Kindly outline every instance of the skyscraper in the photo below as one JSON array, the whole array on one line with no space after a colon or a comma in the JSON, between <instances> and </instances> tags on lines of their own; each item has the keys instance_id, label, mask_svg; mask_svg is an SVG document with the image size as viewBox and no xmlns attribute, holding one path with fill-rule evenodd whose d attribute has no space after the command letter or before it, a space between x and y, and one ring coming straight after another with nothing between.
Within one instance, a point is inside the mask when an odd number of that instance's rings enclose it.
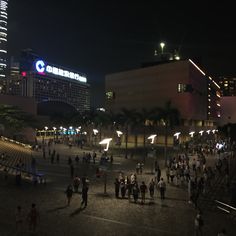
<instances>
[{"instance_id":1,"label":"skyscraper","mask_svg":"<svg viewBox=\"0 0 236 236\"><path fill-rule=\"evenodd\" d=\"M6 77L7 59L7 21L8 17L7 12L8 4L8 0L0 0L0 80Z\"/></svg>"}]
</instances>

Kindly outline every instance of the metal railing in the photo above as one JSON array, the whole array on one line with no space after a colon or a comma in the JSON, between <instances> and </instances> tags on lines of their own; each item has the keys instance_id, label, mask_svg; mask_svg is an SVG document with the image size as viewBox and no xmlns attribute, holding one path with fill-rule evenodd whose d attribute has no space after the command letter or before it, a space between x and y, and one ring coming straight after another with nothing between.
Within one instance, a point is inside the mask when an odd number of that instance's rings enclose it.
<instances>
[{"instance_id":1,"label":"metal railing","mask_svg":"<svg viewBox=\"0 0 236 236\"><path fill-rule=\"evenodd\" d=\"M216 206L218 209L228 214L236 215L236 208L230 205L225 203L218 200L215 200Z\"/></svg>"}]
</instances>

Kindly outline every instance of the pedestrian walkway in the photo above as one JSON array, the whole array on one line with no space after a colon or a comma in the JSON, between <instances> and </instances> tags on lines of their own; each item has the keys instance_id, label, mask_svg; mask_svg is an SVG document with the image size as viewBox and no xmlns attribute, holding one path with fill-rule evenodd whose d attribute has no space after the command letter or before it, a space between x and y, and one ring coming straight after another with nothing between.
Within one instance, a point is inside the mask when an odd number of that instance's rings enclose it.
<instances>
[{"instance_id":1,"label":"pedestrian walkway","mask_svg":"<svg viewBox=\"0 0 236 236\"><path fill-rule=\"evenodd\" d=\"M14 212L16 206L20 204L25 214L34 201L40 213L40 222L38 228L38 235L48 235L52 236L71 235L130 235L156 235L160 236L183 235L189 236L194 235L194 227L193 227L196 211L193 206L188 203L188 195L186 187L177 186L174 184L167 184L166 189L166 198L161 201L159 193L155 191L153 203L148 194L144 205L135 204L127 199L115 199L114 181L121 171L125 176L136 172L136 164L141 160L140 157L130 159L114 156L114 164L107 163L106 188L107 195L103 195L104 191L105 177L96 178L96 169L99 165L98 161L94 164L82 163L80 162L77 166L74 159L77 154L82 155L84 150L74 147L70 148L62 144L56 144L54 149L60 153L60 162L51 164L49 157L44 158L41 151L34 153L39 169L45 171L49 177L46 186L42 188L26 184L22 185L21 188L17 188L10 182L6 184L2 179L0 183L1 192L0 197L0 220L1 230L7 235L15 235ZM72 180L70 176L70 168L67 162L69 156L71 156L75 169L75 174L81 177L85 175L89 178L88 205L85 209L80 209L81 197L81 187L79 187L79 193L72 196L70 206L66 206L67 204L65 193L66 188ZM207 210L203 212L203 219L205 220L204 235L216 235L216 232L223 227L229 228L229 234L235 232L236 228L228 218L219 211L215 212ZM151 173L154 159L146 159L143 169L143 173L136 175L140 184L143 180L146 184L155 176ZM163 157L159 157L159 163L162 175L166 183L166 177ZM23 235L29 235L25 225ZM16 198L8 196L18 196ZM97 161L99 158L100 154L98 154Z\"/></svg>"}]
</instances>

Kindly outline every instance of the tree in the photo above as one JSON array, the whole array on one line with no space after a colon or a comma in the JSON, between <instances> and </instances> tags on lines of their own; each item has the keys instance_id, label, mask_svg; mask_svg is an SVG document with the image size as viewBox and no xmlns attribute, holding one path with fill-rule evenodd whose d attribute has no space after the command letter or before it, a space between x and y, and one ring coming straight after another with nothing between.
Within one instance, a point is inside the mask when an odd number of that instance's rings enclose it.
<instances>
[{"instance_id":1,"label":"tree","mask_svg":"<svg viewBox=\"0 0 236 236\"><path fill-rule=\"evenodd\" d=\"M157 108L157 113L158 111L160 121L161 121L164 126L165 143L164 150L165 161L165 165L167 165L167 143L168 133L169 129L179 124L180 118L180 114L178 110L178 109L172 107L171 102L172 101L168 101L164 104L166 105L162 108Z\"/></svg>"},{"instance_id":2,"label":"tree","mask_svg":"<svg viewBox=\"0 0 236 236\"><path fill-rule=\"evenodd\" d=\"M33 115L24 112L17 107L16 106L0 104L0 123L4 126L5 130L7 127L8 133L16 133L16 132L21 130L26 127L30 127L35 128L37 123Z\"/></svg>"}]
</instances>

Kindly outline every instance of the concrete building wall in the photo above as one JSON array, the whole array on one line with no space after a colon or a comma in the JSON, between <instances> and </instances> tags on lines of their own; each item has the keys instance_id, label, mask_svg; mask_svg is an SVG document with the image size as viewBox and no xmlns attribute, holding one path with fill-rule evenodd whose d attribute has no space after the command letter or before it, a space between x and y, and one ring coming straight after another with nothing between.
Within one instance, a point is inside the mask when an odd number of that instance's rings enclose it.
<instances>
[{"instance_id":1,"label":"concrete building wall","mask_svg":"<svg viewBox=\"0 0 236 236\"><path fill-rule=\"evenodd\" d=\"M144 108L149 109L156 107L163 107L166 102L170 100L172 102L172 106L177 108L180 112L183 119L192 119L205 120L207 117L207 84L206 80L200 71L195 68L188 60L158 65L124 72L112 74L106 76L106 92L110 91L114 92L114 99L107 100L106 107L109 110L118 111L125 107L128 109L140 109ZM178 92L178 84L191 84L194 90L193 92L184 92L182 93Z\"/></svg>"},{"instance_id":2,"label":"concrete building wall","mask_svg":"<svg viewBox=\"0 0 236 236\"><path fill-rule=\"evenodd\" d=\"M235 110L236 102L236 97L234 96L231 96L227 97L221 97L221 110L222 108L221 116L219 121L219 125L223 126L224 125L230 123L236 123L236 108Z\"/></svg>"}]
</instances>

